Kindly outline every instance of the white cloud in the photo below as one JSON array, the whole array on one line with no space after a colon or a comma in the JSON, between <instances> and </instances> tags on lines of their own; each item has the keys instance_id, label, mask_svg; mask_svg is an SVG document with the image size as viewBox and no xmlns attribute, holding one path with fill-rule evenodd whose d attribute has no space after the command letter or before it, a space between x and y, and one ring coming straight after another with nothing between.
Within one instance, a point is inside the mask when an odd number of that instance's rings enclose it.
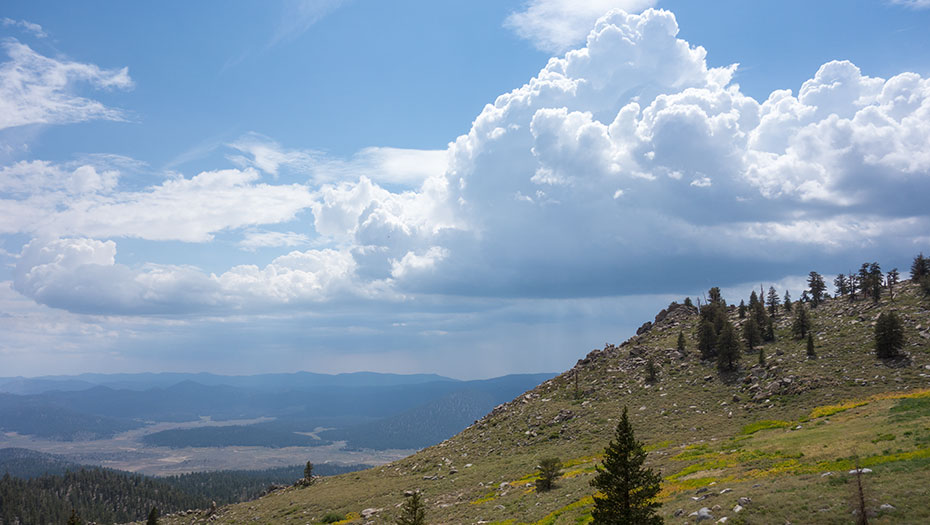
<instances>
[{"instance_id":1,"label":"white cloud","mask_svg":"<svg viewBox=\"0 0 930 525\"><path fill-rule=\"evenodd\" d=\"M358 283L354 277L355 261L348 251L331 249L296 251L277 257L265 266L238 265L218 275L207 273L195 267L180 265L145 264L131 268L116 261L116 242L85 238L64 238L49 240L34 239L23 248L15 263L13 289L41 304L74 312L100 314L173 314L245 311L253 314L262 309L291 304L312 303L334 299L345 300L352 297L374 297L395 295L382 282Z\"/></svg>"},{"instance_id":2,"label":"white cloud","mask_svg":"<svg viewBox=\"0 0 930 525\"><path fill-rule=\"evenodd\" d=\"M807 265L813 257L910 253L930 224L930 80L909 72L886 79L867 76L849 62L827 62L795 93L777 90L761 103L746 95L731 80L736 67L708 68L705 50L677 38L678 24L670 12L649 10L638 16L616 11L598 20L584 47L552 59L534 78L486 106L470 128L442 154L371 148L341 162L313 152L285 149L262 137L249 135L235 144L242 169L204 172L190 179L178 178L139 192L121 192L117 180L102 169L55 171L55 166L33 162L7 168L3 230L38 235L104 238L114 236L207 241L217 231L285 222L309 208L314 231L306 230L310 245L329 248L295 251L264 266L241 265L215 276L185 267L148 266L121 269L117 262L82 264L70 244L45 248L62 259L37 259L26 249L18 265L17 289L47 303L77 310L82 301L140 312L151 305L185 303L187 288L203 291L188 307L198 309L315 304L344 298L398 300L417 294L495 297L579 297L680 289L696 281L753 279L753 269L770 264ZM124 284L108 299L83 299L77 284L105 274ZM247 231L242 246L303 241L299 234ZM259 173L307 172L313 186L264 184ZM58 286L45 287L45 279L74 287ZM157 301L146 303L145 285ZM110 254L102 244L93 253Z\"/></svg>"},{"instance_id":3,"label":"white cloud","mask_svg":"<svg viewBox=\"0 0 930 525\"><path fill-rule=\"evenodd\" d=\"M2 46L10 60L0 64L0 129L31 124L62 124L95 119L124 120L123 111L105 106L102 102L78 96L74 91L75 84L85 82L97 89L130 89L134 86L126 68L115 70L102 69L95 65L53 59L38 54L28 46L11 39L3 42Z\"/></svg>"},{"instance_id":4,"label":"white cloud","mask_svg":"<svg viewBox=\"0 0 930 525\"><path fill-rule=\"evenodd\" d=\"M441 176L445 171L447 164L447 152L443 150L426 150L384 147L369 147L361 149L349 159L334 158L321 152L302 150L291 150L262 135L250 133L228 145L240 153L229 157L241 167L253 167L277 177L281 168L312 177L313 182L320 184L350 180L354 181L364 177L379 183L415 187L431 176Z\"/></svg>"},{"instance_id":5,"label":"white cloud","mask_svg":"<svg viewBox=\"0 0 930 525\"><path fill-rule=\"evenodd\" d=\"M99 238L116 237L132 237L151 240L177 240L189 242L211 241L215 232L243 227L286 222L311 205L311 194L307 187L299 184L275 185L262 182L259 173L252 169L203 172L189 179L178 176L141 191L118 191L119 171L113 170L100 172L92 165L81 165L73 169L43 161L23 161L0 170L0 233L25 233L47 237L88 236Z\"/></svg>"},{"instance_id":6,"label":"white cloud","mask_svg":"<svg viewBox=\"0 0 930 525\"><path fill-rule=\"evenodd\" d=\"M890 0L891 4L896 4L915 9L925 9L930 8L930 0Z\"/></svg>"},{"instance_id":7,"label":"white cloud","mask_svg":"<svg viewBox=\"0 0 930 525\"><path fill-rule=\"evenodd\" d=\"M346 0L288 0L283 3L283 7L279 23L267 47L271 47L300 35L330 13L346 3Z\"/></svg>"},{"instance_id":8,"label":"white cloud","mask_svg":"<svg viewBox=\"0 0 930 525\"><path fill-rule=\"evenodd\" d=\"M552 52L561 52L583 41L596 20L612 9L620 9L629 12L638 12L655 5L657 0L594 0L582 2L567 0L528 0L524 6L524 10L510 14L504 24L515 31L519 36L532 42L540 49Z\"/></svg>"},{"instance_id":9,"label":"white cloud","mask_svg":"<svg viewBox=\"0 0 930 525\"><path fill-rule=\"evenodd\" d=\"M309 244L309 236L293 232L261 231L248 231L239 243L240 248L249 251L254 251L259 248L274 247L291 247Z\"/></svg>"},{"instance_id":10,"label":"white cloud","mask_svg":"<svg viewBox=\"0 0 930 525\"><path fill-rule=\"evenodd\" d=\"M0 18L0 25L7 27L17 27L22 29L37 38L46 38L48 35L43 29L41 25L23 20L15 20L7 17Z\"/></svg>"}]
</instances>

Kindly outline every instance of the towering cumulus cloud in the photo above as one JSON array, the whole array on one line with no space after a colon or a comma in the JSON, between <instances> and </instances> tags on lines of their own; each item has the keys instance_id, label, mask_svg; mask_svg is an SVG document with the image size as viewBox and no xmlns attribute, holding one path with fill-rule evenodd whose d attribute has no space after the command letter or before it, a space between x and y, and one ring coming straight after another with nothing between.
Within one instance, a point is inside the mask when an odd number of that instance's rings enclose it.
<instances>
[{"instance_id":1,"label":"towering cumulus cloud","mask_svg":"<svg viewBox=\"0 0 930 525\"><path fill-rule=\"evenodd\" d=\"M486 106L469 131L450 146L450 165L445 175L431 180L415 195L382 194L367 181L325 189L326 207L314 209L318 225L332 225L336 216L354 238L362 266L383 277L390 269L381 259L427 254L435 245L445 248L429 275L407 280L395 274L401 287L458 293L537 295L620 293L655 287L673 274L687 279L688 266L705 275L717 260L751 262L774 258L806 260L810 255L870 244L887 244L908 250L927 227L927 209L919 200L930 191L930 81L908 72L887 80L865 76L852 63L840 61L823 65L797 92L777 91L761 103L743 94L732 80L736 67L707 68L704 49L678 39L674 14L650 9L640 16L615 11L598 20L584 47L552 60L534 79ZM413 221L409 209L433 211ZM356 198L361 192L371 197L363 203Z\"/></svg>"},{"instance_id":2,"label":"towering cumulus cloud","mask_svg":"<svg viewBox=\"0 0 930 525\"><path fill-rule=\"evenodd\" d=\"M208 242L211 232L289 220L304 206L312 213L313 231L306 232L318 248L284 255L265 267L241 266L220 275L205 275L194 269L152 267L115 272L132 282L123 298L104 298L111 304L143 304L147 292L163 303L186 302L186 289L207 291L194 306L312 302L347 296L395 300L411 293L498 296L568 297L676 290L701 278L735 283L766 262L779 262L783 268L865 246L908 255L930 230L925 196L930 194L930 80L908 72L886 79L870 77L845 60L826 63L796 91L775 91L763 102L744 95L733 79L738 66L708 68L705 50L677 38L678 26L673 13L649 9L638 16L615 10L599 19L582 47L550 60L537 76L483 108L469 131L449 145L442 173L406 177L395 174L379 179L410 184L380 185L378 177L357 175L307 188L259 185L255 171L207 174L134 195L82 196L88 205L59 218L53 209L43 225L61 224L71 239L27 246L18 262L16 289L39 301L75 309L65 286L54 285L90 268L114 266L112 245L81 238L77 225L92 224L87 238L107 232L139 237L130 221L109 225L94 220L101 208L118 206L123 217L137 216L153 198L200 186L211 191L235 174L238 178L226 195L262 193L260 210L279 210L279 214L239 223L215 209L184 241ZM158 232L178 231L161 222ZM106 187L106 177L90 182ZM235 198L246 207L253 199Z\"/></svg>"}]
</instances>

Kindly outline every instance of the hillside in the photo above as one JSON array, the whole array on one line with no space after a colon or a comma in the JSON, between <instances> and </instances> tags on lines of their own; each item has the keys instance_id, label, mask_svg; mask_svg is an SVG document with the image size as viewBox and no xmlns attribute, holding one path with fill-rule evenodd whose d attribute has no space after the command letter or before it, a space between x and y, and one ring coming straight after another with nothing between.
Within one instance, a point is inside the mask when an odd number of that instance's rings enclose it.
<instances>
[{"instance_id":1,"label":"hillside","mask_svg":"<svg viewBox=\"0 0 930 525\"><path fill-rule=\"evenodd\" d=\"M776 341L764 345L766 365L757 365L757 352L743 354L738 372L719 373L713 363L701 361L695 347L696 309L683 306L659 315L651 329L620 344L592 351L573 368L502 405L454 437L390 465L322 480L310 487L284 489L252 502L222 508L212 519L222 523L317 523L330 512L353 518L364 512L369 517L351 522L387 523L393 519L407 489L423 491L429 523L585 523L591 507L589 483L599 456L609 440L622 407L628 405L638 438L648 444L649 463L664 476L661 511L668 523L694 522L688 515L706 506L717 519L727 517L730 523L850 523L852 492L849 472L857 461L872 471L866 474L866 500L875 517L869 523L930 523L925 497L930 445L930 302L914 283L897 284L893 301L886 289L877 305L870 300L829 299L810 312L818 357L808 360L804 342L791 336L792 317L781 313L775 320ZM882 362L873 353L873 324L879 313L895 309L904 322L906 359ZM537 493L531 484L539 458L556 455L565 463L564 475L551 492ZM203 514L167 517L164 524L196 523L207 519ZM658 370L658 382L646 383L646 359L652 359ZM688 341L684 356L675 350L679 330ZM730 309L730 321L739 322L735 307Z\"/></svg>"}]
</instances>

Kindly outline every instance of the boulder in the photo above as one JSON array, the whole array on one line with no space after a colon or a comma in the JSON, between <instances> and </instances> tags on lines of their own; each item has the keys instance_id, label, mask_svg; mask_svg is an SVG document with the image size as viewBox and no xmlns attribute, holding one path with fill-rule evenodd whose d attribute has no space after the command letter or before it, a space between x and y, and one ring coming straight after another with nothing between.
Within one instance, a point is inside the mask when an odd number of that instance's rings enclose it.
<instances>
[{"instance_id":1,"label":"boulder","mask_svg":"<svg viewBox=\"0 0 930 525\"><path fill-rule=\"evenodd\" d=\"M714 520L714 517L711 512L709 508L703 507L697 511L696 517L696 521L700 522L706 520Z\"/></svg>"}]
</instances>

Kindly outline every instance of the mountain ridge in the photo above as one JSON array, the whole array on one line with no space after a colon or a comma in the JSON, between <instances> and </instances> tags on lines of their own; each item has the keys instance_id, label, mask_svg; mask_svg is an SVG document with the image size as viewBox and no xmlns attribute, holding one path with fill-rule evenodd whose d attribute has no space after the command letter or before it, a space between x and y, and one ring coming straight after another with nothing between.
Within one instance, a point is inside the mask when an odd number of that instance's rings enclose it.
<instances>
[{"instance_id":1,"label":"mountain ridge","mask_svg":"<svg viewBox=\"0 0 930 525\"><path fill-rule=\"evenodd\" d=\"M697 309L678 307L629 340L587 353L574 367L503 404L455 436L401 460L352 475L333 477L311 487L283 489L250 503L222 508L213 519L226 523L313 521L333 512L352 518L353 523L388 523L407 490L422 491L430 523L584 523L590 520L590 479L623 405L628 406L637 436L647 444L648 463L663 474L662 513L668 522L689 522L688 515L706 506L716 517L741 522L845 523L851 520L849 470L859 460L870 467L868 503L876 523L928 521L929 511L915 492L930 461L930 317L927 299L916 283L902 282L875 303L870 300L828 299L810 311L817 359L807 357L804 341L792 337L793 315L781 314L772 325L777 340L761 345L767 363L758 365L758 351L741 351L739 370L721 373L712 362L702 361L696 347ZM902 317L908 360L882 361L873 354L873 324L879 313L894 310ZM537 493L531 485L539 458L560 456L565 470L554 491ZM682 355L675 346L679 333L685 334L687 351ZM728 321L739 324L738 308L727 308ZM197 518L167 519L166 524L198 522ZM656 366L656 381L649 381L648 362ZM378 509L365 519L357 518L365 509Z\"/></svg>"}]
</instances>

